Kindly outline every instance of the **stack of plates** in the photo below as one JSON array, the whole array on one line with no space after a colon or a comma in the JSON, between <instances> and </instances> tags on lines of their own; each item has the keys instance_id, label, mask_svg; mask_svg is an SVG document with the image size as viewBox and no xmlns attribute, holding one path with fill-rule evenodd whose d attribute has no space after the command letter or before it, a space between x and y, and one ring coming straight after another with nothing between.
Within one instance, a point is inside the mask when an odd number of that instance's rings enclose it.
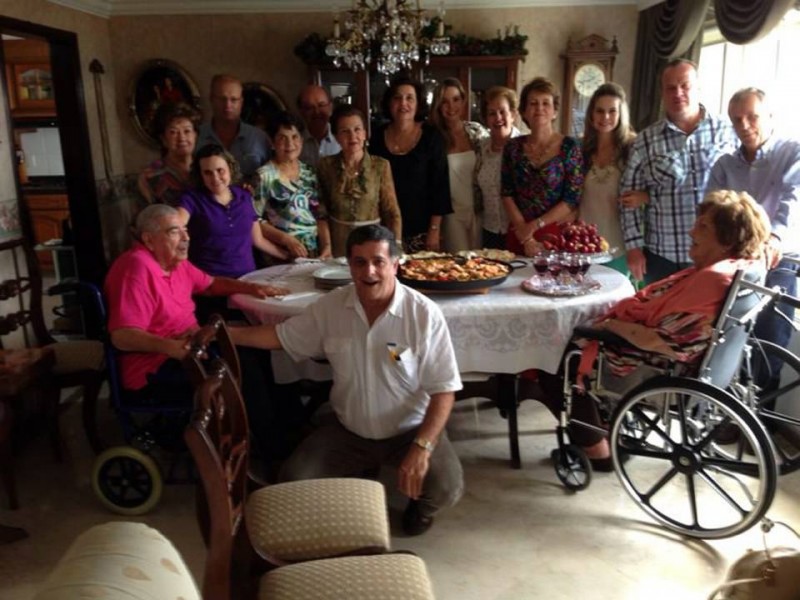
<instances>
[{"instance_id":1,"label":"stack of plates","mask_svg":"<svg viewBox=\"0 0 800 600\"><path fill-rule=\"evenodd\" d=\"M326 266L314 271L313 276L316 289L329 290L349 284L353 281L348 267L332 266Z\"/></svg>"}]
</instances>

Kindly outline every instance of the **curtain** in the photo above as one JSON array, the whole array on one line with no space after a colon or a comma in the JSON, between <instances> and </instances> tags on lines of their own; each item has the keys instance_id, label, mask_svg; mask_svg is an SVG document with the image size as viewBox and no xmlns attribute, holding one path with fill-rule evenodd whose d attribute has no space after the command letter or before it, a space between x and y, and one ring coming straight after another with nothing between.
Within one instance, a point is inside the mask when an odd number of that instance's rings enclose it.
<instances>
[{"instance_id":1,"label":"curtain","mask_svg":"<svg viewBox=\"0 0 800 600\"><path fill-rule=\"evenodd\" d=\"M668 61L677 58L688 58L696 61L701 47L702 26L711 0L667 0L640 13L638 28L630 107L632 122L637 131L658 120L661 110L660 73Z\"/></svg>"},{"instance_id":2,"label":"curtain","mask_svg":"<svg viewBox=\"0 0 800 600\"><path fill-rule=\"evenodd\" d=\"M746 44L757 40L771 31L794 4L796 0L714 0L714 8L717 23L721 32L726 39L736 44Z\"/></svg>"}]
</instances>

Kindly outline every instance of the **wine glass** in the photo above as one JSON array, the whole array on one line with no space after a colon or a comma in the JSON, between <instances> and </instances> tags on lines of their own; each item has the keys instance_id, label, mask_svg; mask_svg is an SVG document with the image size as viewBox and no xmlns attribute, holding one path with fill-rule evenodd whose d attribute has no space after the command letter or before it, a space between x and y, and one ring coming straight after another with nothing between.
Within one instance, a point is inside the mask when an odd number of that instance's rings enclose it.
<instances>
[{"instance_id":1,"label":"wine glass","mask_svg":"<svg viewBox=\"0 0 800 600\"><path fill-rule=\"evenodd\" d=\"M544 284L547 276L551 259L549 253L541 251L534 255L532 263L538 281Z\"/></svg>"}]
</instances>

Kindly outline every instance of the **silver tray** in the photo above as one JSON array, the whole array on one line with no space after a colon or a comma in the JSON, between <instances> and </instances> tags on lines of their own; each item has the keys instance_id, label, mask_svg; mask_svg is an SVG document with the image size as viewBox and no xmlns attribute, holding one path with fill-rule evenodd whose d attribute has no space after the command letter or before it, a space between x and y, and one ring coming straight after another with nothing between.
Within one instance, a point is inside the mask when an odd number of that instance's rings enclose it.
<instances>
[{"instance_id":1,"label":"silver tray","mask_svg":"<svg viewBox=\"0 0 800 600\"><path fill-rule=\"evenodd\" d=\"M536 295L554 297L568 297L586 295L594 292L598 290L602 287L600 283L590 277L586 277L580 282L562 283L564 282L553 282L549 280L543 280L536 276L521 282L521 288L526 292Z\"/></svg>"}]
</instances>

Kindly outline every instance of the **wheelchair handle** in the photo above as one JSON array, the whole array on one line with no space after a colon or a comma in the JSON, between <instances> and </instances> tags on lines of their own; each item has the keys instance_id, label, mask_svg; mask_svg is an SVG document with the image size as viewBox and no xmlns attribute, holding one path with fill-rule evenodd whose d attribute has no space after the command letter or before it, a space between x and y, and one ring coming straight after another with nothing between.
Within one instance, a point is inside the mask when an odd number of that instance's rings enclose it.
<instances>
[{"instance_id":1,"label":"wheelchair handle","mask_svg":"<svg viewBox=\"0 0 800 600\"><path fill-rule=\"evenodd\" d=\"M770 288L744 280L741 281L741 287L753 290L759 293L769 296L770 300L776 303L784 303L796 308L800 308L800 298L784 293L782 289L778 285Z\"/></svg>"}]
</instances>

